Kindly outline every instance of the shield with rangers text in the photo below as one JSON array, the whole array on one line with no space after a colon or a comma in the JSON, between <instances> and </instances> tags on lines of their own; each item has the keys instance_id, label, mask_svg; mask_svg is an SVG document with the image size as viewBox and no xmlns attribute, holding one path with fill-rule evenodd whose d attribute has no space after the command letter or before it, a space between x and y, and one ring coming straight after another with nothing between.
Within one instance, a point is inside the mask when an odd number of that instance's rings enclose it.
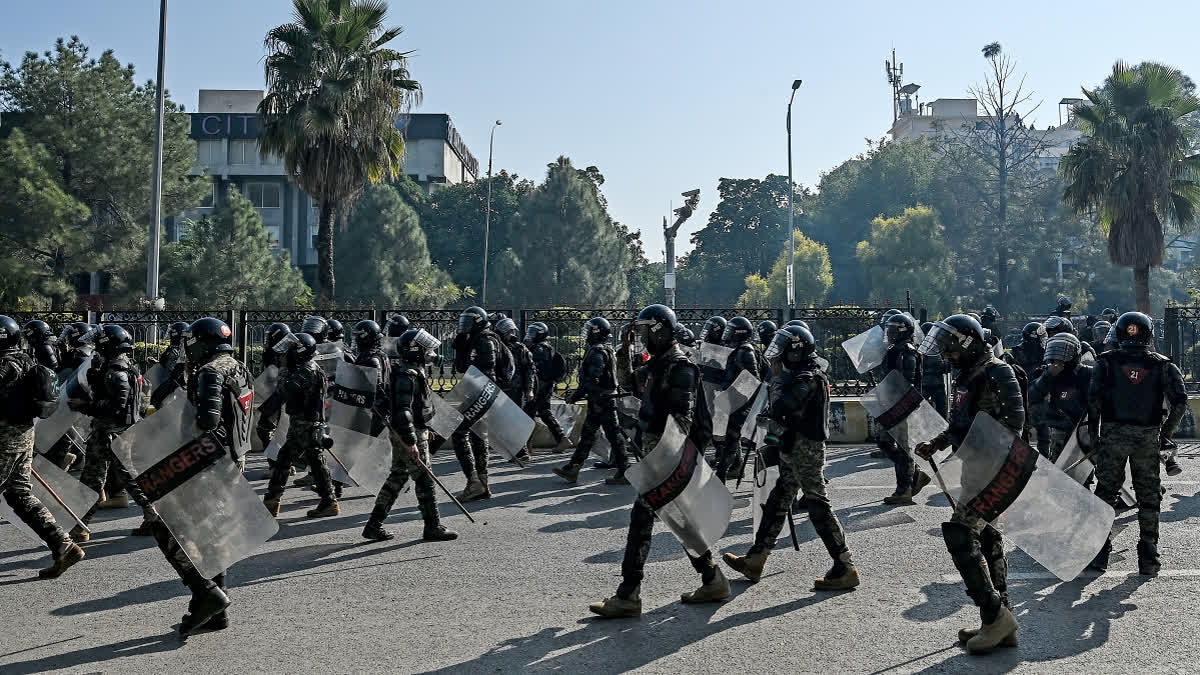
<instances>
[{"instance_id":1,"label":"shield with rangers text","mask_svg":"<svg viewBox=\"0 0 1200 675\"><path fill-rule=\"evenodd\" d=\"M218 439L195 427L196 410L178 390L170 396L155 414L144 418L116 438L113 444L113 452L135 478L184 552L202 576L211 578L253 553L279 529L277 524Z\"/></svg>"},{"instance_id":2,"label":"shield with rangers text","mask_svg":"<svg viewBox=\"0 0 1200 675\"><path fill-rule=\"evenodd\" d=\"M463 423L503 455L511 458L519 454L534 431L535 422L490 379L474 366L470 366L461 379L445 398L463 418Z\"/></svg>"},{"instance_id":3,"label":"shield with rangers text","mask_svg":"<svg viewBox=\"0 0 1200 675\"><path fill-rule=\"evenodd\" d=\"M668 422L657 445L635 465L626 471L626 477L649 507L655 512L692 556L699 556L713 547L726 531L732 512L732 497L722 481L717 478L700 452L672 416Z\"/></svg>"},{"instance_id":4,"label":"shield with rangers text","mask_svg":"<svg viewBox=\"0 0 1200 675\"><path fill-rule=\"evenodd\" d=\"M976 416L966 437L950 460L960 462L959 508L966 508L995 527L1058 578L1068 582L1082 572L1107 540L1115 515L1113 509L1031 447L1009 429L986 413L980 412Z\"/></svg>"},{"instance_id":5,"label":"shield with rangers text","mask_svg":"<svg viewBox=\"0 0 1200 675\"><path fill-rule=\"evenodd\" d=\"M898 370L892 370L880 384L863 396L862 405L881 427L910 455L917 444L931 440L949 427L946 420L926 401L918 390L905 380Z\"/></svg>"},{"instance_id":6,"label":"shield with rangers text","mask_svg":"<svg viewBox=\"0 0 1200 675\"><path fill-rule=\"evenodd\" d=\"M361 366L342 360L337 362L335 380L330 389L328 423L365 434L370 434L373 429L374 411L380 379L380 369Z\"/></svg>"}]
</instances>

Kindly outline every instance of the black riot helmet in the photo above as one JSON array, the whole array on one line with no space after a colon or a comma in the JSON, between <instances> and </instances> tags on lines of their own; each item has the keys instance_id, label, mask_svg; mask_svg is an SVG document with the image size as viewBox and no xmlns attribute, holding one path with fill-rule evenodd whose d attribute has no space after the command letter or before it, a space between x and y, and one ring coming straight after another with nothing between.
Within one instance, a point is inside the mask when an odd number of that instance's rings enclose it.
<instances>
[{"instance_id":1,"label":"black riot helmet","mask_svg":"<svg viewBox=\"0 0 1200 675\"><path fill-rule=\"evenodd\" d=\"M816 347L815 340L809 330L800 326L786 326L782 329L777 331L770 344L764 353L764 358L768 361L781 363L785 365L797 365L814 358L816 354Z\"/></svg>"},{"instance_id":2,"label":"black riot helmet","mask_svg":"<svg viewBox=\"0 0 1200 675\"><path fill-rule=\"evenodd\" d=\"M1042 323L1036 322L1029 322L1024 327L1022 331L1022 339L1026 342L1035 342L1044 348L1048 338L1046 328Z\"/></svg>"},{"instance_id":3,"label":"black riot helmet","mask_svg":"<svg viewBox=\"0 0 1200 675\"><path fill-rule=\"evenodd\" d=\"M183 344L185 336L189 329L189 324L181 321L172 323L169 327L167 333L171 345L176 346Z\"/></svg>"},{"instance_id":4,"label":"black riot helmet","mask_svg":"<svg viewBox=\"0 0 1200 675\"><path fill-rule=\"evenodd\" d=\"M683 325L678 325L675 331L675 341L688 348L694 348L697 344L695 334L690 329Z\"/></svg>"},{"instance_id":5,"label":"black riot helmet","mask_svg":"<svg viewBox=\"0 0 1200 675\"><path fill-rule=\"evenodd\" d=\"M39 320L31 320L24 325L21 331L27 343L32 346L47 344L52 342L54 337L51 328L46 322Z\"/></svg>"},{"instance_id":6,"label":"black riot helmet","mask_svg":"<svg viewBox=\"0 0 1200 675\"><path fill-rule=\"evenodd\" d=\"M799 326L811 331L811 329L808 324L804 321L800 319L794 319L787 322L785 326Z\"/></svg>"},{"instance_id":7,"label":"black riot helmet","mask_svg":"<svg viewBox=\"0 0 1200 675\"><path fill-rule=\"evenodd\" d=\"M328 330L328 341L333 342L344 341L345 337L345 330L343 325L340 321L333 319L327 320Z\"/></svg>"},{"instance_id":8,"label":"black riot helmet","mask_svg":"<svg viewBox=\"0 0 1200 675\"><path fill-rule=\"evenodd\" d=\"M269 325L265 332L265 347L269 349L274 347L277 344L286 336L291 334L291 328L285 323L276 322Z\"/></svg>"},{"instance_id":9,"label":"black riot helmet","mask_svg":"<svg viewBox=\"0 0 1200 675\"><path fill-rule=\"evenodd\" d=\"M410 329L411 325L406 316L399 314L395 314L388 319L386 325L387 337L398 338Z\"/></svg>"},{"instance_id":10,"label":"black riot helmet","mask_svg":"<svg viewBox=\"0 0 1200 675\"><path fill-rule=\"evenodd\" d=\"M1043 323L1048 337L1063 333L1069 333L1074 334L1074 329L1073 325L1069 320L1059 316L1051 316Z\"/></svg>"},{"instance_id":11,"label":"black riot helmet","mask_svg":"<svg viewBox=\"0 0 1200 675\"><path fill-rule=\"evenodd\" d=\"M712 316L704 322L699 338L701 342L706 342L721 345L721 341L727 322L722 316Z\"/></svg>"},{"instance_id":12,"label":"black riot helmet","mask_svg":"<svg viewBox=\"0 0 1200 675\"><path fill-rule=\"evenodd\" d=\"M1065 316L1069 316L1072 305L1072 301L1067 297L1061 294L1057 299L1057 305L1054 313Z\"/></svg>"},{"instance_id":13,"label":"black riot helmet","mask_svg":"<svg viewBox=\"0 0 1200 675\"><path fill-rule=\"evenodd\" d=\"M329 331L329 323L325 318L318 316L309 316L304 321L301 329L301 333L307 334L313 337L317 345L328 341Z\"/></svg>"},{"instance_id":14,"label":"black riot helmet","mask_svg":"<svg viewBox=\"0 0 1200 675\"><path fill-rule=\"evenodd\" d=\"M489 321L487 313L483 308L477 306L473 306L466 309L460 314L458 322L458 334L474 334L485 329L488 325Z\"/></svg>"},{"instance_id":15,"label":"black riot helmet","mask_svg":"<svg viewBox=\"0 0 1200 675\"><path fill-rule=\"evenodd\" d=\"M410 364L423 365L427 362L429 356L439 349L441 342L423 329L410 329L396 339L396 347L397 353L402 360Z\"/></svg>"},{"instance_id":16,"label":"black riot helmet","mask_svg":"<svg viewBox=\"0 0 1200 675\"><path fill-rule=\"evenodd\" d=\"M981 314L981 318L980 322L982 327L988 329L992 328L999 317L999 313L994 306L988 305L984 309Z\"/></svg>"},{"instance_id":17,"label":"black riot helmet","mask_svg":"<svg viewBox=\"0 0 1200 675\"><path fill-rule=\"evenodd\" d=\"M1120 316L1115 326L1117 339L1120 349L1124 351L1137 351L1150 349L1153 338L1153 321L1146 315L1139 312L1126 312Z\"/></svg>"},{"instance_id":18,"label":"black riot helmet","mask_svg":"<svg viewBox=\"0 0 1200 675\"><path fill-rule=\"evenodd\" d=\"M928 334L933 325L933 322L927 321L921 323L920 327L923 334Z\"/></svg>"},{"instance_id":19,"label":"black riot helmet","mask_svg":"<svg viewBox=\"0 0 1200 675\"><path fill-rule=\"evenodd\" d=\"M378 348L381 342L382 331L379 325L373 320L362 320L355 324L353 332L355 346L360 353L365 353L373 351Z\"/></svg>"},{"instance_id":20,"label":"black riot helmet","mask_svg":"<svg viewBox=\"0 0 1200 675\"><path fill-rule=\"evenodd\" d=\"M603 317L593 317L586 322L583 331L583 337L587 345L595 345L609 340L612 335L612 331L611 324Z\"/></svg>"},{"instance_id":21,"label":"black riot helmet","mask_svg":"<svg viewBox=\"0 0 1200 675\"><path fill-rule=\"evenodd\" d=\"M721 342L725 345L731 347L739 346L748 342L754 337L754 330L748 319L740 315L729 320L722 334Z\"/></svg>"},{"instance_id":22,"label":"black riot helmet","mask_svg":"<svg viewBox=\"0 0 1200 675\"><path fill-rule=\"evenodd\" d=\"M494 329L497 334L508 343L514 343L520 340L520 330L513 318L501 315L504 317L494 323Z\"/></svg>"},{"instance_id":23,"label":"black riot helmet","mask_svg":"<svg viewBox=\"0 0 1200 675\"><path fill-rule=\"evenodd\" d=\"M1067 365L1068 370L1073 369L1079 362L1081 356L1082 348L1080 340L1070 333L1062 333L1055 336L1047 341L1043 362L1060 361Z\"/></svg>"},{"instance_id":24,"label":"black riot helmet","mask_svg":"<svg viewBox=\"0 0 1200 675\"><path fill-rule=\"evenodd\" d=\"M311 360L316 353L317 341L311 334L302 331L301 333L293 334L279 344L288 343L290 347L287 353L287 363L290 368L294 368Z\"/></svg>"},{"instance_id":25,"label":"black riot helmet","mask_svg":"<svg viewBox=\"0 0 1200 675\"><path fill-rule=\"evenodd\" d=\"M82 340L92 329L92 326L85 322L73 322L65 327L61 336L62 340L68 349L76 349L83 345Z\"/></svg>"},{"instance_id":26,"label":"black riot helmet","mask_svg":"<svg viewBox=\"0 0 1200 675\"><path fill-rule=\"evenodd\" d=\"M934 323L919 347L919 352L924 355L937 354L954 366L960 368L976 363L986 353L990 353L990 348L986 341L984 330L976 320L964 314L956 314Z\"/></svg>"},{"instance_id":27,"label":"black riot helmet","mask_svg":"<svg viewBox=\"0 0 1200 675\"><path fill-rule=\"evenodd\" d=\"M888 342L892 344L896 344L912 341L915 332L916 326L915 320L909 315L902 313L896 313L889 317L883 327L885 331Z\"/></svg>"},{"instance_id":28,"label":"black riot helmet","mask_svg":"<svg viewBox=\"0 0 1200 675\"><path fill-rule=\"evenodd\" d=\"M1100 319L1111 324L1116 322L1119 317L1119 315L1116 309L1110 307L1106 307L1101 312L1099 316Z\"/></svg>"},{"instance_id":29,"label":"black riot helmet","mask_svg":"<svg viewBox=\"0 0 1200 675\"><path fill-rule=\"evenodd\" d=\"M195 364L201 363L220 352L233 352L232 337L232 331L226 323L217 318L207 317L193 322L184 333L184 342L186 357L189 362Z\"/></svg>"},{"instance_id":30,"label":"black riot helmet","mask_svg":"<svg viewBox=\"0 0 1200 675\"><path fill-rule=\"evenodd\" d=\"M772 321L768 320L758 322L756 329L759 341L764 347L770 343L775 333L778 329L777 325Z\"/></svg>"},{"instance_id":31,"label":"black riot helmet","mask_svg":"<svg viewBox=\"0 0 1200 675\"><path fill-rule=\"evenodd\" d=\"M530 324L527 328L524 340L528 343L533 344L538 344L545 341L549 335L548 326L542 322L535 322Z\"/></svg>"},{"instance_id":32,"label":"black riot helmet","mask_svg":"<svg viewBox=\"0 0 1200 675\"><path fill-rule=\"evenodd\" d=\"M886 325L888 319L894 315L902 312L898 309L889 309L882 314L879 320L879 326L882 327Z\"/></svg>"},{"instance_id":33,"label":"black riot helmet","mask_svg":"<svg viewBox=\"0 0 1200 675\"><path fill-rule=\"evenodd\" d=\"M125 328L115 324L102 324L98 329L95 339L96 348L104 358L110 358L123 351L132 351L135 345L133 338Z\"/></svg>"},{"instance_id":34,"label":"black riot helmet","mask_svg":"<svg viewBox=\"0 0 1200 675\"><path fill-rule=\"evenodd\" d=\"M1093 337L1093 342L1103 343L1106 339L1113 326L1111 322L1106 320L1099 320L1092 325Z\"/></svg>"},{"instance_id":35,"label":"black riot helmet","mask_svg":"<svg viewBox=\"0 0 1200 675\"><path fill-rule=\"evenodd\" d=\"M4 352L13 351L21 348L22 340L22 335L21 328L15 320L8 316L0 315L0 352Z\"/></svg>"},{"instance_id":36,"label":"black riot helmet","mask_svg":"<svg viewBox=\"0 0 1200 675\"><path fill-rule=\"evenodd\" d=\"M661 304L654 304L646 307L640 312L634 324L637 336L652 356L664 353L675 344L675 331L678 325L675 313L671 308Z\"/></svg>"}]
</instances>

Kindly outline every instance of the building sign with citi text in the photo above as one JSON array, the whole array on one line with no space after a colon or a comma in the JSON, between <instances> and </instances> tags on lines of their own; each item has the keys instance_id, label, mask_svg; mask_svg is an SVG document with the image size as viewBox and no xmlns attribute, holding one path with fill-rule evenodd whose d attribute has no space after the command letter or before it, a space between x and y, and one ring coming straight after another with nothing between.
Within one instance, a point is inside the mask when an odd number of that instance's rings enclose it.
<instances>
[{"instance_id":1,"label":"building sign with citi text","mask_svg":"<svg viewBox=\"0 0 1200 675\"><path fill-rule=\"evenodd\" d=\"M229 138L234 139L250 139L257 138L259 131L258 115L251 113L190 113L191 123L190 137L196 140Z\"/></svg>"}]
</instances>

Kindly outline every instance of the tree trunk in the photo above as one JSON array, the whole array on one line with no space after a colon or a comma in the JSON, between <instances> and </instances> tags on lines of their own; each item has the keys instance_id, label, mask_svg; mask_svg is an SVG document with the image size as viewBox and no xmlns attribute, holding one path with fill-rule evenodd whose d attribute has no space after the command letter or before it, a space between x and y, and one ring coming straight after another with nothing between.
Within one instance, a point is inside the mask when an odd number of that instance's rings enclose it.
<instances>
[{"instance_id":1,"label":"tree trunk","mask_svg":"<svg viewBox=\"0 0 1200 675\"><path fill-rule=\"evenodd\" d=\"M996 304L997 311L1002 315L1007 314L1008 298L1008 271L1007 262L1009 255L1009 250L1006 246L1002 245L997 248L997 278L998 292Z\"/></svg>"},{"instance_id":2,"label":"tree trunk","mask_svg":"<svg viewBox=\"0 0 1200 675\"><path fill-rule=\"evenodd\" d=\"M1135 300L1138 311L1150 316L1149 275L1150 270L1148 266L1142 266L1133 268L1135 295Z\"/></svg>"},{"instance_id":3,"label":"tree trunk","mask_svg":"<svg viewBox=\"0 0 1200 675\"><path fill-rule=\"evenodd\" d=\"M334 251L333 230L335 215L334 205L327 200L322 200L320 204L318 237L318 276L319 294L323 303L331 303L335 297Z\"/></svg>"}]
</instances>

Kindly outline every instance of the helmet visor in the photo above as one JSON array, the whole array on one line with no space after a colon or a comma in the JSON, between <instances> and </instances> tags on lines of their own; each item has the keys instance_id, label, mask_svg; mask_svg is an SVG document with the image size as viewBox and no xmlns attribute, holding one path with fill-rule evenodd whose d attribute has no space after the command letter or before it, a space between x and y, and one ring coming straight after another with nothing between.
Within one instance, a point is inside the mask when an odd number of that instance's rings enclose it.
<instances>
[{"instance_id":1,"label":"helmet visor","mask_svg":"<svg viewBox=\"0 0 1200 675\"><path fill-rule=\"evenodd\" d=\"M413 339L413 343L418 345L426 351L435 351L439 349L442 342L423 329L419 329Z\"/></svg>"},{"instance_id":2,"label":"helmet visor","mask_svg":"<svg viewBox=\"0 0 1200 675\"><path fill-rule=\"evenodd\" d=\"M1070 363L1074 361L1078 355L1078 349L1075 344L1067 340L1051 340L1047 344L1043 360L1044 364L1053 361L1061 361L1066 363Z\"/></svg>"},{"instance_id":3,"label":"helmet visor","mask_svg":"<svg viewBox=\"0 0 1200 675\"><path fill-rule=\"evenodd\" d=\"M701 333L701 340L708 340L712 332L719 324L714 319L708 319L703 325ZM717 335L718 339L723 336Z\"/></svg>"},{"instance_id":4,"label":"helmet visor","mask_svg":"<svg viewBox=\"0 0 1200 675\"><path fill-rule=\"evenodd\" d=\"M764 358L769 361L775 360L787 350L791 340L791 335L786 331L778 331L774 336L764 352Z\"/></svg>"},{"instance_id":5,"label":"helmet visor","mask_svg":"<svg viewBox=\"0 0 1200 675\"><path fill-rule=\"evenodd\" d=\"M496 332L502 336L507 337L518 335L518 329L516 323L512 318L507 317L499 321L495 326Z\"/></svg>"},{"instance_id":6,"label":"helmet visor","mask_svg":"<svg viewBox=\"0 0 1200 675\"><path fill-rule=\"evenodd\" d=\"M95 346L101 333L101 325L98 324L78 338L78 344L83 345L90 345Z\"/></svg>"},{"instance_id":7,"label":"helmet visor","mask_svg":"<svg viewBox=\"0 0 1200 675\"><path fill-rule=\"evenodd\" d=\"M296 346L300 344L299 338L293 333L288 333L277 342L271 348L276 354L285 354Z\"/></svg>"},{"instance_id":8,"label":"helmet visor","mask_svg":"<svg viewBox=\"0 0 1200 675\"><path fill-rule=\"evenodd\" d=\"M938 355L950 350L959 350L967 348L974 338L958 331L951 326L940 321L935 323L929 332L922 341L918 349L919 353L923 355Z\"/></svg>"},{"instance_id":9,"label":"helmet visor","mask_svg":"<svg viewBox=\"0 0 1200 675\"><path fill-rule=\"evenodd\" d=\"M469 333L475 327L477 318L474 314L468 313L464 313L459 316L457 329L459 333Z\"/></svg>"}]
</instances>

